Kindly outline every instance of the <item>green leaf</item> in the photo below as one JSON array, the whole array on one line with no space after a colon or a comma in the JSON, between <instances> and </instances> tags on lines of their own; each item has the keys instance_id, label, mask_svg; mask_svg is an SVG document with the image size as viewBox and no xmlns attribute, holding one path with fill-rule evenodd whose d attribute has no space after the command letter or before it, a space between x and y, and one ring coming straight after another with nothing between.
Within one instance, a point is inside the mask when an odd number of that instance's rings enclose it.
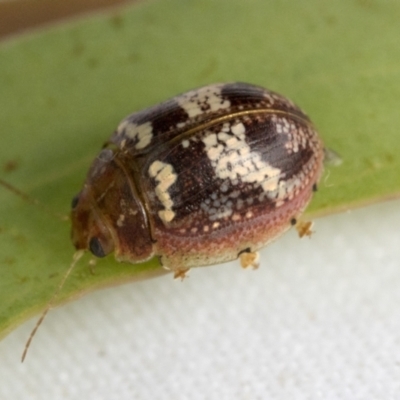
<instances>
[{"instance_id":1,"label":"green leaf","mask_svg":"<svg viewBox=\"0 0 400 400\"><path fill-rule=\"evenodd\" d=\"M400 48L398 44L400 3L383 0L346 0L295 2L284 0L179 1L166 0L137 4L114 12L86 18L2 43L0 47L0 124L2 135L0 150L1 177L42 202L48 210L67 215L73 195L79 190L90 162L121 119L128 114L195 87L218 81L246 81L262 85L287 95L311 115L327 146L341 154L344 163L338 168L328 167L310 211L311 216L340 210L399 195L400 189L399 124L398 100L400 96ZM22 321L43 309L60 282L71 261L74 251L69 238L69 225L37 207L30 206L12 193L0 189L0 337ZM87 265L89 255L77 267L61 292L57 303L65 302L97 288L164 273L155 261L140 265L118 264L110 257L97 263L93 274Z\"/></svg>"}]
</instances>

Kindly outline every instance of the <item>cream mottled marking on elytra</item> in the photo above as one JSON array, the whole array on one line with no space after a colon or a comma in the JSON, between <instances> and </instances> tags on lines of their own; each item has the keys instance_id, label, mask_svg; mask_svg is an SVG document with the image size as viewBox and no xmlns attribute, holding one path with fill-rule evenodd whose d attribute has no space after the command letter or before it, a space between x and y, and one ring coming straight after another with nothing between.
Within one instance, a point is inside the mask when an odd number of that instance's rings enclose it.
<instances>
[{"instance_id":1,"label":"cream mottled marking on elytra","mask_svg":"<svg viewBox=\"0 0 400 400\"><path fill-rule=\"evenodd\" d=\"M190 144L189 140L186 139L182 141L181 144L183 148L188 148Z\"/></svg>"},{"instance_id":2,"label":"cream mottled marking on elytra","mask_svg":"<svg viewBox=\"0 0 400 400\"><path fill-rule=\"evenodd\" d=\"M222 89L223 85L212 85L193 91L191 91L178 97L177 97L176 101L186 112L190 118L192 118L202 114L205 112L213 112L218 111L224 109L228 109L231 105L229 100L222 98Z\"/></svg>"},{"instance_id":3,"label":"cream mottled marking on elytra","mask_svg":"<svg viewBox=\"0 0 400 400\"><path fill-rule=\"evenodd\" d=\"M218 219L230 217L233 212L234 202L231 200L235 198L231 193L230 195L224 195L218 198L215 196L211 195L211 199L207 199L201 203L200 207L206 212L210 221L213 221Z\"/></svg>"},{"instance_id":4,"label":"cream mottled marking on elytra","mask_svg":"<svg viewBox=\"0 0 400 400\"><path fill-rule=\"evenodd\" d=\"M152 163L149 168L149 175L156 180L157 184L155 188L155 193L165 209L158 212L159 217L165 222L171 222L175 216L175 212L172 210L173 202L169 193L168 192L169 188L173 185L177 178L177 176L173 169L172 165L165 163L157 160Z\"/></svg>"},{"instance_id":5,"label":"cream mottled marking on elytra","mask_svg":"<svg viewBox=\"0 0 400 400\"><path fill-rule=\"evenodd\" d=\"M300 171L295 175L284 181L279 181L279 187L269 194L269 198L276 198L276 206L278 207L284 204L284 200L292 200L303 188L309 184L310 180L310 176L316 168L316 162L315 158L311 158L308 162L303 164ZM315 150L319 148L315 141L309 141L309 137L312 137L313 133L312 128L308 127L307 128L297 127L292 123L287 122L280 125L280 121L277 117L275 121L278 133L285 133L289 136L285 146L289 154L294 153L309 146Z\"/></svg>"},{"instance_id":6,"label":"cream mottled marking on elytra","mask_svg":"<svg viewBox=\"0 0 400 400\"><path fill-rule=\"evenodd\" d=\"M273 116L272 121L274 122L277 134L286 134L288 138L285 144L285 148L287 149L289 154L293 153L297 153L301 148L306 148L307 144L307 134L301 127L297 127L294 122L290 122L287 118L283 117Z\"/></svg>"},{"instance_id":7,"label":"cream mottled marking on elytra","mask_svg":"<svg viewBox=\"0 0 400 400\"><path fill-rule=\"evenodd\" d=\"M123 120L120 124L117 129L117 133L121 135L122 134L129 138L138 141L135 145L135 149L142 149L149 145L152 139L153 135L153 130L151 122L147 122L140 124L133 123L128 120Z\"/></svg>"},{"instance_id":8,"label":"cream mottled marking on elytra","mask_svg":"<svg viewBox=\"0 0 400 400\"><path fill-rule=\"evenodd\" d=\"M275 115L273 119L276 125L276 132L279 134L283 134L281 133L288 134L289 134L291 126L292 125L288 122L287 118L277 118Z\"/></svg>"},{"instance_id":9,"label":"cream mottled marking on elytra","mask_svg":"<svg viewBox=\"0 0 400 400\"><path fill-rule=\"evenodd\" d=\"M259 153L251 151L250 147L245 140L245 127L243 123L235 123L232 125L228 122L223 124L219 132L215 133L208 132L208 135L202 140L205 145L205 150L217 177L223 180L219 190L222 196L208 199L201 203L201 207L208 216L209 220L214 221L220 219L225 219L230 217L234 222L240 219L239 214L234 213L234 209L239 210L244 206L243 201L237 198L240 193L237 191L233 191L226 195L223 193L228 193L229 185L234 186L242 182L253 184L262 187L264 192L260 201L264 200L264 197L276 197L277 190L279 189L279 180L283 175L280 169L274 167L263 161ZM253 199L249 198L247 202L250 206Z\"/></svg>"},{"instance_id":10,"label":"cream mottled marking on elytra","mask_svg":"<svg viewBox=\"0 0 400 400\"><path fill-rule=\"evenodd\" d=\"M296 152L307 147L307 135L305 131L301 128L296 128L290 133L289 138L290 145L288 142L286 148L287 148L289 153L294 152Z\"/></svg>"},{"instance_id":11,"label":"cream mottled marking on elytra","mask_svg":"<svg viewBox=\"0 0 400 400\"><path fill-rule=\"evenodd\" d=\"M245 126L241 123L237 123L229 128L229 124L227 122L219 133L209 133L203 140L208 157L216 172L216 176L222 179L237 183L239 178L242 182L251 183L261 187L266 192L277 190L279 180L282 176L282 171L278 168L273 167L268 163L262 160L260 154L252 150L245 140ZM229 130L234 135L228 134Z\"/></svg>"},{"instance_id":12,"label":"cream mottled marking on elytra","mask_svg":"<svg viewBox=\"0 0 400 400\"><path fill-rule=\"evenodd\" d=\"M263 96L268 103L269 103L269 107L271 107L272 109L274 102L275 104L275 101L271 94L269 92L265 92Z\"/></svg>"},{"instance_id":13,"label":"cream mottled marking on elytra","mask_svg":"<svg viewBox=\"0 0 400 400\"><path fill-rule=\"evenodd\" d=\"M123 134L126 127L130 122L128 119L125 119L121 121L118 126L116 132L118 135L122 135Z\"/></svg>"},{"instance_id":14,"label":"cream mottled marking on elytra","mask_svg":"<svg viewBox=\"0 0 400 400\"><path fill-rule=\"evenodd\" d=\"M278 121L277 125L277 129L278 133L282 132L288 135L288 139L285 144L285 148L287 149L289 154L298 152L302 143L303 149L306 145L306 140L304 132L301 128L297 129L295 124L293 122L289 123L285 118L282 120L284 125L282 126Z\"/></svg>"}]
</instances>

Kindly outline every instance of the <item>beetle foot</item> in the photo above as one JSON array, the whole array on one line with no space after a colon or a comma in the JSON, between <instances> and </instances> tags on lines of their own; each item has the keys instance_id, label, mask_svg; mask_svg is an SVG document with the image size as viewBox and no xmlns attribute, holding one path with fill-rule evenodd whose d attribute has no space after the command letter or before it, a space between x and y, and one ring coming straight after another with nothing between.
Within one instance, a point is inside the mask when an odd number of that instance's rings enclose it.
<instances>
[{"instance_id":1,"label":"beetle foot","mask_svg":"<svg viewBox=\"0 0 400 400\"><path fill-rule=\"evenodd\" d=\"M191 268L184 268L182 269L177 269L174 274L174 279L176 279L180 278L181 280L182 281L189 276L187 274L190 269Z\"/></svg>"},{"instance_id":2,"label":"beetle foot","mask_svg":"<svg viewBox=\"0 0 400 400\"><path fill-rule=\"evenodd\" d=\"M311 237L311 236L313 232L312 228L313 226L313 222L311 221L297 221L296 225L295 226L299 236L301 238L305 236Z\"/></svg>"},{"instance_id":3,"label":"beetle foot","mask_svg":"<svg viewBox=\"0 0 400 400\"><path fill-rule=\"evenodd\" d=\"M259 265L259 254L258 252L244 251L246 252L242 252L239 256L241 267L244 268L252 267L254 269L258 269Z\"/></svg>"},{"instance_id":4,"label":"beetle foot","mask_svg":"<svg viewBox=\"0 0 400 400\"><path fill-rule=\"evenodd\" d=\"M91 274L94 275L95 275L95 269L97 262L98 261L94 258L91 258L88 263L89 269Z\"/></svg>"}]
</instances>

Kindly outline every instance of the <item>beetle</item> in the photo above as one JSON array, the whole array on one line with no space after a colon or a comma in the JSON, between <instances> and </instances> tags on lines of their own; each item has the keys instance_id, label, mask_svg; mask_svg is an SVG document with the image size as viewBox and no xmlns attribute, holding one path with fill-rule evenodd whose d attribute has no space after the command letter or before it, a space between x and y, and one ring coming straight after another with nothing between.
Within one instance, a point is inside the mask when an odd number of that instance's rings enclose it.
<instances>
[{"instance_id":1,"label":"beetle","mask_svg":"<svg viewBox=\"0 0 400 400\"><path fill-rule=\"evenodd\" d=\"M113 252L117 260L136 264L157 257L165 268L175 271L175 277L182 276L189 268L216 264L240 257L243 266L257 265L257 251L279 236L297 222L312 197L323 170L324 146L314 126L306 114L290 100L279 94L259 86L240 82L212 84L180 95L154 106L132 114L124 118L91 165L83 188L72 201L72 240L76 250L89 250L97 257L103 257Z\"/></svg>"}]
</instances>

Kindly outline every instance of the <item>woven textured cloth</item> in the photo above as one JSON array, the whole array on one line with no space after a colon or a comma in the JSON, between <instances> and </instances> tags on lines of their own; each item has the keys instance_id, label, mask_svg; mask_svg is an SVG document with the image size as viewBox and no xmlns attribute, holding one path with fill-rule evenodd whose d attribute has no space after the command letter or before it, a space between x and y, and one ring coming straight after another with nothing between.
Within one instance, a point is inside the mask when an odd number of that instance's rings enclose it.
<instances>
[{"instance_id":1,"label":"woven textured cloth","mask_svg":"<svg viewBox=\"0 0 400 400\"><path fill-rule=\"evenodd\" d=\"M193 400L317 399L386 400L400 398L400 202L390 202L318 220L312 238L299 240L293 231L261 252L261 268L256 271L243 271L236 262L220 266L193 270L183 282L175 281L169 276L96 292L76 302L52 311L35 338L25 363L21 365L19 359L26 339L36 320L29 321L0 342L0 399L51 399L164 400L188 399Z\"/></svg>"}]
</instances>

